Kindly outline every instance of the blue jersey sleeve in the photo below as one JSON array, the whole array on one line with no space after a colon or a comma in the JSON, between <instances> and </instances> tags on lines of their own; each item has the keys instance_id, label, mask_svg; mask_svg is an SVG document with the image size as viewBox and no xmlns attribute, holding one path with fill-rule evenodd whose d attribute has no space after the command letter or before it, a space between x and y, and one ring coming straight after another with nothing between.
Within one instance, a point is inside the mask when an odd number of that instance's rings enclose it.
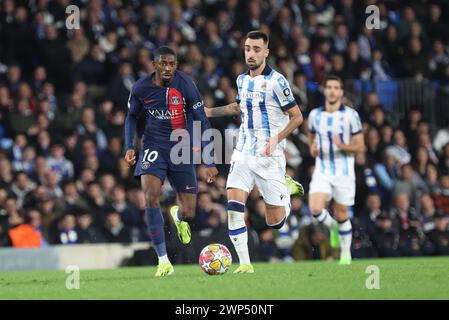
<instances>
[{"instance_id":1,"label":"blue jersey sleeve","mask_svg":"<svg viewBox=\"0 0 449 320\"><path fill-rule=\"evenodd\" d=\"M197 87L190 78L187 83L186 90L186 96L187 100L186 103L188 112L192 112L194 121L201 121L201 132L202 136L205 131L212 128L211 127L210 123L205 113L204 108L204 104L203 99ZM204 141L201 139L202 148L204 149L211 141ZM214 163L209 163L208 166L214 166Z\"/></svg>"},{"instance_id":2,"label":"blue jersey sleeve","mask_svg":"<svg viewBox=\"0 0 449 320\"><path fill-rule=\"evenodd\" d=\"M273 95L275 100L278 104L281 109L285 112L289 109L293 107L297 104L290 87L288 81L281 74L274 83L273 90Z\"/></svg>"},{"instance_id":3,"label":"blue jersey sleeve","mask_svg":"<svg viewBox=\"0 0 449 320\"><path fill-rule=\"evenodd\" d=\"M136 95L136 88L137 82L132 89L128 101L128 110L127 115L125 121L125 150L134 149L134 139L136 131L137 123L137 118L140 112L142 107L140 102Z\"/></svg>"}]
</instances>

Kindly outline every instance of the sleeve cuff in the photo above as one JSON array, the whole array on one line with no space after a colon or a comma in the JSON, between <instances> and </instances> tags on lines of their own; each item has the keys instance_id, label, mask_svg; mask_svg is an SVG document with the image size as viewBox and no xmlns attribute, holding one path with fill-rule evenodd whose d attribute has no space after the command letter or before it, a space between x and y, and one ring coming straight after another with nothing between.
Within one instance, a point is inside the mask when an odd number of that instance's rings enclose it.
<instances>
[{"instance_id":1,"label":"sleeve cuff","mask_svg":"<svg viewBox=\"0 0 449 320\"><path fill-rule=\"evenodd\" d=\"M362 130L359 130L350 134L353 136L359 134L363 133L362 132Z\"/></svg>"},{"instance_id":2,"label":"sleeve cuff","mask_svg":"<svg viewBox=\"0 0 449 320\"><path fill-rule=\"evenodd\" d=\"M282 111L284 111L284 112L288 110L297 105L296 101L294 101L290 102L290 103L286 105L281 107Z\"/></svg>"}]
</instances>

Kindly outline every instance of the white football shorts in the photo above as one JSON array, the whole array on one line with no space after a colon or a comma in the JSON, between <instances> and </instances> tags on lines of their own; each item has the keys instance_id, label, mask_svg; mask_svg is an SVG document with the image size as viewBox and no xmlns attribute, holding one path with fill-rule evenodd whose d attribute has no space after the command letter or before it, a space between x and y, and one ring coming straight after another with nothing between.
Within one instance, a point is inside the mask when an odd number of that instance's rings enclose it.
<instances>
[{"instance_id":1,"label":"white football shorts","mask_svg":"<svg viewBox=\"0 0 449 320\"><path fill-rule=\"evenodd\" d=\"M226 187L239 189L244 191L250 193L255 185L257 186L266 203L275 206L284 206L290 202L290 192L285 180L286 166L286 161L284 156L269 157L259 156L253 156L234 150L231 161L231 165Z\"/></svg>"}]
</instances>

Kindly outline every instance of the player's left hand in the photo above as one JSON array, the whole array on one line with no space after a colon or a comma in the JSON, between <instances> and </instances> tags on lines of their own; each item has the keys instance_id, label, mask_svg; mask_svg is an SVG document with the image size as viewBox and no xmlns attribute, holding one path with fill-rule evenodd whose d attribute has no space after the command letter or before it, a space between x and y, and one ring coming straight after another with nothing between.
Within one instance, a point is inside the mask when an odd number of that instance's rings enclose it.
<instances>
[{"instance_id":1,"label":"player's left hand","mask_svg":"<svg viewBox=\"0 0 449 320\"><path fill-rule=\"evenodd\" d=\"M218 176L218 171L216 167L208 167L207 170L207 183L211 183L215 181L216 179L217 174Z\"/></svg>"},{"instance_id":2,"label":"player's left hand","mask_svg":"<svg viewBox=\"0 0 449 320\"><path fill-rule=\"evenodd\" d=\"M277 136L275 136L266 139L266 146L265 150L263 154L260 155L264 156L271 156L272 152L276 149L277 146L279 141Z\"/></svg>"}]
</instances>

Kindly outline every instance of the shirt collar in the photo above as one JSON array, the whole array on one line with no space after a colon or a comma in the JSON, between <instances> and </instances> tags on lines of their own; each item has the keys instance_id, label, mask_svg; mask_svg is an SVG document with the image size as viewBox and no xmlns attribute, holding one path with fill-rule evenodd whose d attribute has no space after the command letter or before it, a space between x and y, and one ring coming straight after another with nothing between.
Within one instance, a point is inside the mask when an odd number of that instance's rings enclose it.
<instances>
[{"instance_id":1,"label":"shirt collar","mask_svg":"<svg viewBox=\"0 0 449 320\"><path fill-rule=\"evenodd\" d=\"M267 63L265 67L263 70L261 75L266 76L270 75L270 74L272 70L272 69ZM246 74L249 75L250 73L250 69L249 71L248 69Z\"/></svg>"}]
</instances>

